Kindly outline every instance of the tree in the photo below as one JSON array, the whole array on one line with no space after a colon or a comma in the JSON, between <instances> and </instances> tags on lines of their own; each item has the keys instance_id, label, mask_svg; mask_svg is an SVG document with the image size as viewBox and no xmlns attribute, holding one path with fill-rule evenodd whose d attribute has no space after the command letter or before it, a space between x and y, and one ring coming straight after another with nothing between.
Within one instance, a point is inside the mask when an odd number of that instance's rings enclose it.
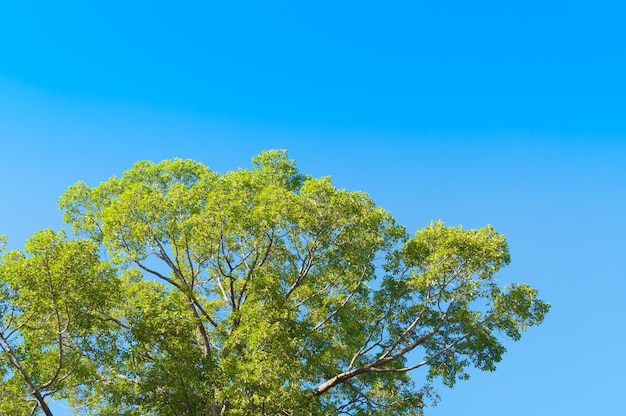
<instances>
[{"instance_id":1,"label":"tree","mask_svg":"<svg viewBox=\"0 0 626 416\"><path fill-rule=\"evenodd\" d=\"M32 414L39 410L48 416L52 415L45 398L63 396L71 385L82 382L94 365L83 356L91 335L103 322L117 284L113 269L99 261L96 243L88 241L67 241L64 234L46 230L36 234L28 240L25 251L12 251L3 255L0 261L0 372L2 379L0 389L0 414Z\"/></svg>"},{"instance_id":2,"label":"tree","mask_svg":"<svg viewBox=\"0 0 626 416\"><path fill-rule=\"evenodd\" d=\"M433 392L428 383L438 377L451 387L472 366L491 372L505 351L501 338L518 339L526 328L541 323L550 306L538 299L536 290L524 284L500 288L495 281L496 273L510 261L505 238L490 227L469 231L435 222L411 236L364 193L337 189L327 177L318 179L300 174L284 151L267 151L253 158L253 169L232 171L221 175L194 161L139 162L121 175L92 188L81 182L69 188L60 201L66 220L85 243L98 250L98 266L117 269L106 303L94 298L81 301L95 303L82 311L96 323L79 327L90 336L66 332L90 365L61 389L74 407L85 414L124 415L352 415L421 414ZM410 374L422 367L425 373L425 385L419 385ZM15 295L8 293L5 303L12 304ZM1 277L10 280L10 267Z\"/></svg>"}]
</instances>

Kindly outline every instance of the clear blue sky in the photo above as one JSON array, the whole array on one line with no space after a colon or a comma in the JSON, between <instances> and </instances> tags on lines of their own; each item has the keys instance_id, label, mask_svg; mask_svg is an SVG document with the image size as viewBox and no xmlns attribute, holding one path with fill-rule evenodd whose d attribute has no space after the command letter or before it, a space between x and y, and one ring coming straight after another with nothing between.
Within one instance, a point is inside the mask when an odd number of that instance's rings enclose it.
<instances>
[{"instance_id":1,"label":"clear blue sky","mask_svg":"<svg viewBox=\"0 0 626 416\"><path fill-rule=\"evenodd\" d=\"M176 2L43 2L22 0L0 4L0 233L8 234L10 247L19 247L36 229L63 227L56 201L66 187L81 179L94 185L144 159L193 158L220 172L249 166L250 157L267 148L286 148L305 173L333 176L338 186L367 192L412 231L440 218L449 224L476 228L490 223L509 238L513 264L501 273L502 282L525 281L538 288L553 307L543 326L530 330L520 342L507 344L508 352L495 373L472 372L472 380L441 390L443 401L429 416L464 414L490 416L615 415L623 413L626 270L623 266L626 246L626 69L624 7L618 1L434 2L273 2Z\"/></svg>"}]
</instances>

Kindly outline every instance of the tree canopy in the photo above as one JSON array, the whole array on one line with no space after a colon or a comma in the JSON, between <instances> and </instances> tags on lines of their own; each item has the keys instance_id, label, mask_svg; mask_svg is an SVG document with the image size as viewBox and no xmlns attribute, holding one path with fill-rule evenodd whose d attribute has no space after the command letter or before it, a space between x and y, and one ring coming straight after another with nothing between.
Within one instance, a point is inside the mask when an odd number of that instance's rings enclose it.
<instances>
[{"instance_id":1,"label":"tree canopy","mask_svg":"<svg viewBox=\"0 0 626 416\"><path fill-rule=\"evenodd\" d=\"M505 353L504 338L518 340L525 329L541 323L550 306L537 298L537 291L525 284L497 285L497 272L510 261L506 239L491 227L467 230L434 222L411 235L364 193L337 189L329 177L315 178L300 173L284 151L273 150L255 156L252 167L219 174L196 161L175 159L158 163L138 162L129 170L92 188L80 181L67 190L59 204L76 235L70 238L62 231L45 230L29 238L24 250L5 251L0 259L0 414L51 414L47 401L65 398L79 415L419 415L436 395L430 383L438 378L449 387L468 376L468 368L492 371Z\"/></svg>"}]
</instances>

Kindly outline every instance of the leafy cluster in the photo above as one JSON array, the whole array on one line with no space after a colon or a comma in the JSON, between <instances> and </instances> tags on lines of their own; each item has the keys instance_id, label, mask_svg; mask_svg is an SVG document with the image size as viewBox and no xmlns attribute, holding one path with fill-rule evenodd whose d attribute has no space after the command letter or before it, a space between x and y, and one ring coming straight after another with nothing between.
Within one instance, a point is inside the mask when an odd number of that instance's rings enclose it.
<instances>
[{"instance_id":1,"label":"leafy cluster","mask_svg":"<svg viewBox=\"0 0 626 416\"><path fill-rule=\"evenodd\" d=\"M117 415L418 415L435 395L427 382L439 377L449 386L466 376L468 366L491 371L504 354L503 336L517 340L526 328L541 323L550 306L538 299L536 290L524 284L501 288L495 282L496 272L510 261L505 238L490 227L466 231L435 222L411 236L365 194L335 188L329 178L313 178L300 174L284 151L267 151L253 158L253 168L219 174L194 161L139 162L121 175L92 188L81 182L69 188L59 203L78 238L68 239L62 232L44 231L32 237L24 250L5 253L0 260L0 375L0 414L51 414L45 398L67 398L78 414ZM416 383L409 373L424 366L426 384Z\"/></svg>"}]
</instances>

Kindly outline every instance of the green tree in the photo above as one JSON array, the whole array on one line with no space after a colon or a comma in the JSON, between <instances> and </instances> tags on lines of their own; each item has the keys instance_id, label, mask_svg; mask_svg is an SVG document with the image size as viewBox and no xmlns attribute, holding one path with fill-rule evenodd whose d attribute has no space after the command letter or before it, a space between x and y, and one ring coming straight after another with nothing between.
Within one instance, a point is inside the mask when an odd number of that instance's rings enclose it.
<instances>
[{"instance_id":1,"label":"green tree","mask_svg":"<svg viewBox=\"0 0 626 416\"><path fill-rule=\"evenodd\" d=\"M68 241L64 234L46 230L36 234L28 240L24 251L13 251L3 254L0 261L0 373L2 380L0 387L0 414L9 415L34 414L38 409L48 416L52 414L46 401L48 397L62 397L68 394L70 387L87 381L94 365L83 356L93 332L104 328L109 319L107 313L117 291L117 280L112 268L99 261L97 244L90 241Z\"/></svg>"},{"instance_id":2,"label":"green tree","mask_svg":"<svg viewBox=\"0 0 626 416\"><path fill-rule=\"evenodd\" d=\"M117 415L419 415L434 393L428 383L438 377L451 387L457 379L466 379L468 366L491 371L504 354L503 337L517 340L526 328L541 323L550 306L538 299L536 290L526 285L498 286L494 276L510 260L505 238L490 227L469 231L435 222L411 236L364 193L337 189L327 177L317 179L300 174L284 151L267 151L253 158L253 168L219 174L194 161L139 162L131 169L91 189L81 181L68 189L60 203L68 223L100 256L100 265L118 270L105 301L85 298L93 324L66 336L79 346L80 358L88 363L76 378L59 389L82 414ZM27 397L33 390L22 376L20 397ZM5 267L1 278L9 282L14 271ZM423 384L410 376L423 367ZM14 305L15 294L6 292L5 305ZM10 360L2 367L15 374L15 363ZM3 263L14 264L12 256Z\"/></svg>"}]
</instances>

